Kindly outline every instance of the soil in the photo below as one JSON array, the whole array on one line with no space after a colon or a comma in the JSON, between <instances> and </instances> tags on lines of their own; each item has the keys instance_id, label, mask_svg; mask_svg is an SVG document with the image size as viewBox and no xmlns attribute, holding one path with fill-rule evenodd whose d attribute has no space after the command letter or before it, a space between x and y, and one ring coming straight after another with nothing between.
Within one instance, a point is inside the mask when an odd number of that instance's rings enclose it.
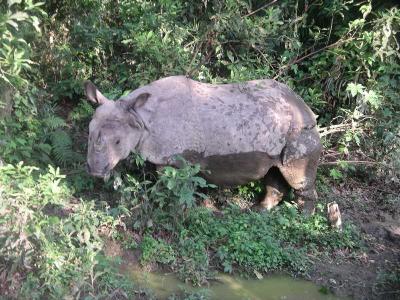
<instances>
[{"instance_id":1,"label":"soil","mask_svg":"<svg viewBox=\"0 0 400 300\"><path fill-rule=\"evenodd\" d=\"M310 278L313 282L327 287L336 295L350 297L354 299L400 299L400 194L400 185L391 184L391 189L384 182L376 182L362 183L352 180L346 180L346 184L339 184L332 187L332 193L328 196L339 204L342 215L343 223L351 222L360 230L364 245L361 251L355 255L339 249L329 257L321 259L314 259L315 266L314 271L310 274ZM388 274L397 274L395 280L391 281L387 279Z\"/></svg>"}]
</instances>

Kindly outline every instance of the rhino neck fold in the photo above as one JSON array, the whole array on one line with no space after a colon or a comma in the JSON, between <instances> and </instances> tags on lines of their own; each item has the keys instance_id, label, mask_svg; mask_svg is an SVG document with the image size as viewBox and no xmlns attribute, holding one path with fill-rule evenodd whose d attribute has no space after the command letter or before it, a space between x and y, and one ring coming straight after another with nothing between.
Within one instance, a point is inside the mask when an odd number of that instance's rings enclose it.
<instances>
[{"instance_id":1,"label":"rhino neck fold","mask_svg":"<svg viewBox=\"0 0 400 300\"><path fill-rule=\"evenodd\" d=\"M144 127L141 131L141 133L137 144L133 147L132 151L136 152L134 153L138 153L142 154L142 146L146 136L148 135L148 130L147 132L146 127Z\"/></svg>"}]
</instances>

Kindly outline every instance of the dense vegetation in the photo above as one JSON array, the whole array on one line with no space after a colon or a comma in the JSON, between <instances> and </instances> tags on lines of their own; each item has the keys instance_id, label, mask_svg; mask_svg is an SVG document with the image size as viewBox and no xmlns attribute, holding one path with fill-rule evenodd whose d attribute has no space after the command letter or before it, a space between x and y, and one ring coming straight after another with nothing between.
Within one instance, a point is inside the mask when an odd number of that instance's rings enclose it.
<instances>
[{"instance_id":1,"label":"dense vegetation","mask_svg":"<svg viewBox=\"0 0 400 300\"><path fill-rule=\"evenodd\" d=\"M118 263L103 255L108 240L120 241L124 248L140 252L140 263L144 266L157 265L170 268L182 278L195 284L203 284L212 278L215 271L240 272L252 276L283 269L294 274L306 274L311 267L309 256L325 256L335 249L357 251L362 243L357 229L348 222L342 232L332 231L326 221L323 204L329 200L329 183L357 176L366 181L378 178L386 186L398 186L400 179L400 37L400 10L390 1L321 0L317 1L207 1L83 0L38 2L31 0L7 0L0 4L0 292L11 298L43 299L44 295L50 298L116 298L150 297L118 271ZM135 155L117 170L111 181L104 183L88 176L84 169L88 122L95 109L84 99L82 84L85 79L93 80L108 97L115 99L142 85L165 76L184 74L200 81L218 83L270 78L285 82L301 95L319 116L318 120L325 148L323 160L330 167L319 172L318 185L322 199L317 214L310 218L302 217L289 201L267 216L257 211L240 211L235 197L244 203L261 191L257 182L231 191L218 191L198 176L198 166L187 165L179 170L167 168L155 178L151 168ZM217 199L227 198L218 214L197 205L207 195ZM400 284L400 272L387 273L394 285ZM398 197L386 202L393 206L400 201Z\"/></svg>"}]
</instances>

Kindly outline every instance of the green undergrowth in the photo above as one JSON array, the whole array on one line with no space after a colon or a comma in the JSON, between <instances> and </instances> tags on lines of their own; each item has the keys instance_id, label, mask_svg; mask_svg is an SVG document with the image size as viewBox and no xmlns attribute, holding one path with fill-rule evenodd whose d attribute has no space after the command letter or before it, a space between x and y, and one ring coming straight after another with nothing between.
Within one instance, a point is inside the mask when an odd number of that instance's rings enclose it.
<instances>
[{"instance_id":1,"label":"green undergrowth","mask_svg":"<svg viewBox=\"0 0 400 300\"><path fill-rule=\"evenodd\" d=\"M326 255L337 249L345 249L353 251L359 248L361 244L361 240L357 231L351 224L346 225L341 233L328 227L326 218L320 212L309 218L303 217L293 205L286 204L270 213L245 212L234 206L228 207L216 216L213 212L206 208L198 207L191 210L186 220L179 231L179 238L173 241L169 251L165 252L165 242L161 239L153 239L151 252L158 255L153 255L153 262L168 261L175 268L182 279L200 285L213 276L213 271L218 270L229 273L240 273L247 276L258 276L275 271L285 271L295 275L304 275L311 269L311 261L309 255ZM149 263L149 251L143 251L143 256ZM148 243L149 237L148 235L143 243ZM152 232L157 236L157 231Z\"/></svg>"},{"instance_id":2,"label":"green undergrowth","mask_svg":"<svg viewBox=\"0 0 400 300\"><path fill-rule=\"evenodd\" d=\"M10 298L23 299L77 299L81 298L90 299L102 299L109 295L117 288L123 287L126 294L133 295L133 287L132 283L118 274L107 260L101 258L103 243L101 236L101 229L113 230L118 223L104 210L99 209L93 201L84 201L73 198L72 192L66 184L65 176L60 174L59 170L49 166L48 171L41 171L35 167L25 166L21 163L15 165L7 165L0 168L0 274L4 281L0 293Z\"/></svg>"},{"instance_id":3,"label":"green undergrowth","mask_svg":"<svg viewBox=\"0 0 400 300\"><path fill-rule=\"evenodd\" d=\"M304 275L310 270L311 262L309 255L315 256L328 255L337 249L355 250L361 247L361 239L355 227L347 222L342 231L332 230L324 213L324 205L320 204L315 215L307 218L297 211L297 207L289 202L284 202L271 212L261 212L242 209L228 200L219 211L215 211L198 205L206 195L196 190L210 186L197 175L200 166L192 166L184 161L181 169L166 168L158 173L158 181L149 187L149 181L141 181L130 176L117 177L118 185L117 191L121 196L125 207L130 207L128 198L132 200L136 211L128 210L124 217L132 230L142 233L143 239L136 248L140 248L142 254L140 262L143 266L158 264L169 268L178 273L181 279L199 285L206 283L217 270L230 273L239 273L249 276L257 276L276 271L286 271L294 275ZM134 195L131 199L127 195Z\"/></svg>"},{"instance_id":4,"label":"green undergrowth","mask_svg":"<svg viewBox=\"0 0 400 300\"><path fill-rule=\"evenodd\" d=\"M28 299L41 299L46 295L55 299L66 297L97 299L108 297L117 290L133 297L137 287L118 271L118 266L103 255L104 242L103 235L111 236L121 242L122 247L128 250L140 250L141 255L139 261L142 266L153 265L172 270L183 280L200 286L214 278L216 271L259 277L271 272L282 271L295 275L304 275L310 270L311 262L309 255L316 256L329 254L338 249L357 250L360 246L360 237L353 226L346 224L342 232L331 230L320 208L314 216L307 218L298 213L297 208L287 201L269 213L241 209L235 205L228 203L217 212L198 205L210 186L196 174L201 170L197 165L193 166L183 161L182 168L174 169L169 167L160 172L156 181L144 180L140 177L122 176L119 186L114 184L115 194L121 197L112 208L104 202L75 198L65 177L58 169L50 166L45 172L22 163L0 167L0 272L7 285L2 287L2 293L12 298ZM131 236L140 236L140 240L135 239Z\"/></svg>"}]
</instances>

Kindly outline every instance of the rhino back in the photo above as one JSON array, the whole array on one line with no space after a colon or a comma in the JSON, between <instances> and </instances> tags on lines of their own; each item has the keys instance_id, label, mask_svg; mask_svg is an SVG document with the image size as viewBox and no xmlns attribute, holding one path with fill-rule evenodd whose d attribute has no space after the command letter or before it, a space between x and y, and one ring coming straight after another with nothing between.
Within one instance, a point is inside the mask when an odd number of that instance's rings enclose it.
<instances>
[{"instance_id":1,"label":"rhino back","mask_svg":"<svg viewBox=\"0 0 400 300\"><path fill-rule=\"evenodd\" d=\"M289 132L294 129L304 127L303 124L312 124L313 114L302 101L284 85L280 84L273 80L259 80L235 84L212 85L198 82L188 79L183 76L175 76L162 79L133 92L132 96L144 91L148 92L152 95L148 104L139 111L146 124L149 132L143 147L146 157L156 163L175 154L181 154L185 152L198 153L203 157L256 152L266 153L271 157L279 156L286 143ZM295 124L300 121L304 122L301 124Z\"/></svg>"}]
</instances>

